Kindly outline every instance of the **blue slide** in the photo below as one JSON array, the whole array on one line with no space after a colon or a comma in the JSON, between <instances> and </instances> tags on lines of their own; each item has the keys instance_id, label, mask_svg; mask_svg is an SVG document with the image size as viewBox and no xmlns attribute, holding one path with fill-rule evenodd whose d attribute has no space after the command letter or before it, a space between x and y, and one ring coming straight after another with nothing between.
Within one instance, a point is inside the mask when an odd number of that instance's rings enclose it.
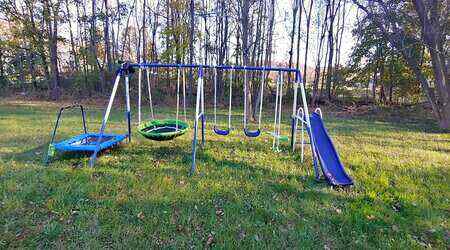
<instances>
[{"instance_id":1,"label":"blue slide","mask_svg":"<svg viewBox=\"0 0 450 250\"><path fill-rule=\"evenodd\" d=\"M312 136L315 143L315 149L322 168L323 173L327 180L331 185L339 186L343 186L352 185L353 181L351 177L346 173L343 165L340 160L339 156L329 135L319 114L313 112L310 117L311 127Z\"/></svg>"}]
</instances>

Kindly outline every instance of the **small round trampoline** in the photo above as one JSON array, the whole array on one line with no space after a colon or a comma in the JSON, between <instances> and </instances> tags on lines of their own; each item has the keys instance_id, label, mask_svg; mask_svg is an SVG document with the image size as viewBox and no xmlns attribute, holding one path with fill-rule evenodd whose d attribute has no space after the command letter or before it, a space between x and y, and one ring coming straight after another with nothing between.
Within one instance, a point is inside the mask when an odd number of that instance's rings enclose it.
<instances>
[{"instance_id":1,"label":"small round trampoline","mask_svg":"<svg viewBox=\"0 0 450 250\"><path fill-rule=\"evenodd\" d=\"M171 140L182 135L186 133L189 127L187 123L183 121L174 119L166 119L162 120L152 120L141 124L138 128L138 132L142 135L148 139L158 141L164 141Z\"/></svg>"}]
</instances>

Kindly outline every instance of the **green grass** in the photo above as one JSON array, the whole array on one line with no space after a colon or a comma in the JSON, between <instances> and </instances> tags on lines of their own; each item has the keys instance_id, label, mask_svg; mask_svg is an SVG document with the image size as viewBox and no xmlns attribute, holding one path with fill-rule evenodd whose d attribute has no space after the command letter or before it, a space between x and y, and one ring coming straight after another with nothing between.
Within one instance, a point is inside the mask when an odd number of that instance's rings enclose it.
<instances>
[{"instance_id":1,"label":"green grass","mask_svg":"<svg viewBox=\"0 0 450 250\"><path fill-rule=\"evenodd\" d=\"M414 118L415 113L407 110L397 113L386 110L381 114L345 119L325 115L325 122L349 174L353 177L356 183L352 188L336 189L313 179L310 153L306 155L305 162L301 164L299 153L291 154L283 144L284 152L276 153L271 150L271 140L267 135L254 139L243 138L241 130L233 131L231 137L214 136L209 122L206 137L206 146L198 151L198 170L195 176L189 177L192 131L170 142L155 142L146 140L134 132L133 142L101 156L95 168L87 168L87 157L62 156L47 167L42 165L42 155L45 151L58 107L41 103L1 103L0 108L0 248L36 247L97 248L103 247L126 248L202 248L206 247L229 248L422 248L429 247L445 249L449 247L449 193L450 134L439 131L428 118ZM60 139L81 132L78 112L67 112L61 125ZM96 131L100 125L102 109L88 109L88 127ZM124 114L114 110L109 129L118 132L125 129ZM236 113L235 126L239 126L239 118ZM264 124L265 129L272 127L269 122Z\"/></svg>"}]
</instances>

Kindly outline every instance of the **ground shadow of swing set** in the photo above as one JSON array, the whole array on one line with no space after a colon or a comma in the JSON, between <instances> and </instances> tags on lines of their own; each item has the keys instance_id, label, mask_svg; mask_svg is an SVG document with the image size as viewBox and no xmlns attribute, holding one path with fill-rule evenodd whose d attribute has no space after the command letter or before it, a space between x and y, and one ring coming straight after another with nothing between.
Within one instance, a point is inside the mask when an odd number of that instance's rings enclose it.
<instances>
[{"instance_id":1,"label":"ground shadow of swing set","mask_svg":"<svg viewBox=\"0 0 450 250\"><path fill-rule=\"evenodd\" d=\"M353 184L353 180L346 172L333 143L324 125L320 108L309 114L304 85L301 80L301 75L298 70L290 68L217 65L219 66L205 65L143 63L136 64L124 63L117 72L110 98L104 114L101 127L98 133L87 133L86 122L84 108L80 105L74 105L61 108L58 114L45 159L46 164L50 162L57 152L86 152L90 154L89 166L93 167L100 152L114 147L126 140L131 141L131 116L129 83L130 77L138 71L138 133L148 139L158 141L171 140L186 133L189 128L186 117L186 84L185 69L197 69L198 76L197 83L192 145L192 159L190 171L191 176L196 172L196 158L199 132L201 135L201 145L205 145L205 136L206 122L204 108L204 71L212 70L214 74L214 123L213 130L217 135L226 136L231 133L231 115L232 105L233 75L238 71L242 71L244 76L244 93L247 93L247 72L255 71L261 74L258 103L259 107L258 128L250 131L247 120L247 96L244 94L243 132L246 137L257 137L261 135L261 122L265 80L269 71L278 73L276 84L276 94L273 132L268 132L273 138L273 150L279 150L280 141L290 140L291 150L295 152L297 141L297 131L301 132L301 159L303 163L305 145L309 143L312 154L315 177L318 181L323 176L329 184L336 186L347 186ZM155 119L152 101L150 78L150 74L157 74L157 69L168 68L177 69L177 96L176 115L175 119ZM124 79L126 103L127 130L126 134L106 134L105 130L121 79ZM55 143L55 138L63 111L73 108L80 108L82 118L83 134ZM285 73L295 74L295 80L293 84L293 98L290 138L281 135L281 123L283 88L283 77ZM217 73L220 69L223 72L228 72L228 127L220 128L217 124ZM141 110L142 94L141 90L142 76L144 70L146 74L148 95L151 115L151 119L145 122L141 121ZM184 120L180 119L180 93L182 91ZM298 107L298 89L300 89L302 107ZM307 143L305 133L309 139Z\"/></svg>"}]
</instances>

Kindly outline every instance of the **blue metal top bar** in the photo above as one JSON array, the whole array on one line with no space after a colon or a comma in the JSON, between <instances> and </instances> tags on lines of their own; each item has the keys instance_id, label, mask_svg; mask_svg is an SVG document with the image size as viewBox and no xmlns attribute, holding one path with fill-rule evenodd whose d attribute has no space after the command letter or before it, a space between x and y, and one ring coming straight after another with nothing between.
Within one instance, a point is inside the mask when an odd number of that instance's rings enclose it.
<instances>
[{"instance_id":1,"label":"blue metal top bar","mask_svg":"<svg viewBox=\"0 0 450 250\"><path fill-rule=\"evenodd\" d=\"M271 67L267 67L245 66L221 65L211 65L189 64L170 64L148 63L135 63L133 64L128 64L128 66L134 68L134 67L141 68L197 68L208 69L213 68L227 70L239 70L262 71L267 71L286 72L290 72L295 73L296 77L301 81L301 75L299 70L293 68Z\"/></svg>"}]
</instances>

